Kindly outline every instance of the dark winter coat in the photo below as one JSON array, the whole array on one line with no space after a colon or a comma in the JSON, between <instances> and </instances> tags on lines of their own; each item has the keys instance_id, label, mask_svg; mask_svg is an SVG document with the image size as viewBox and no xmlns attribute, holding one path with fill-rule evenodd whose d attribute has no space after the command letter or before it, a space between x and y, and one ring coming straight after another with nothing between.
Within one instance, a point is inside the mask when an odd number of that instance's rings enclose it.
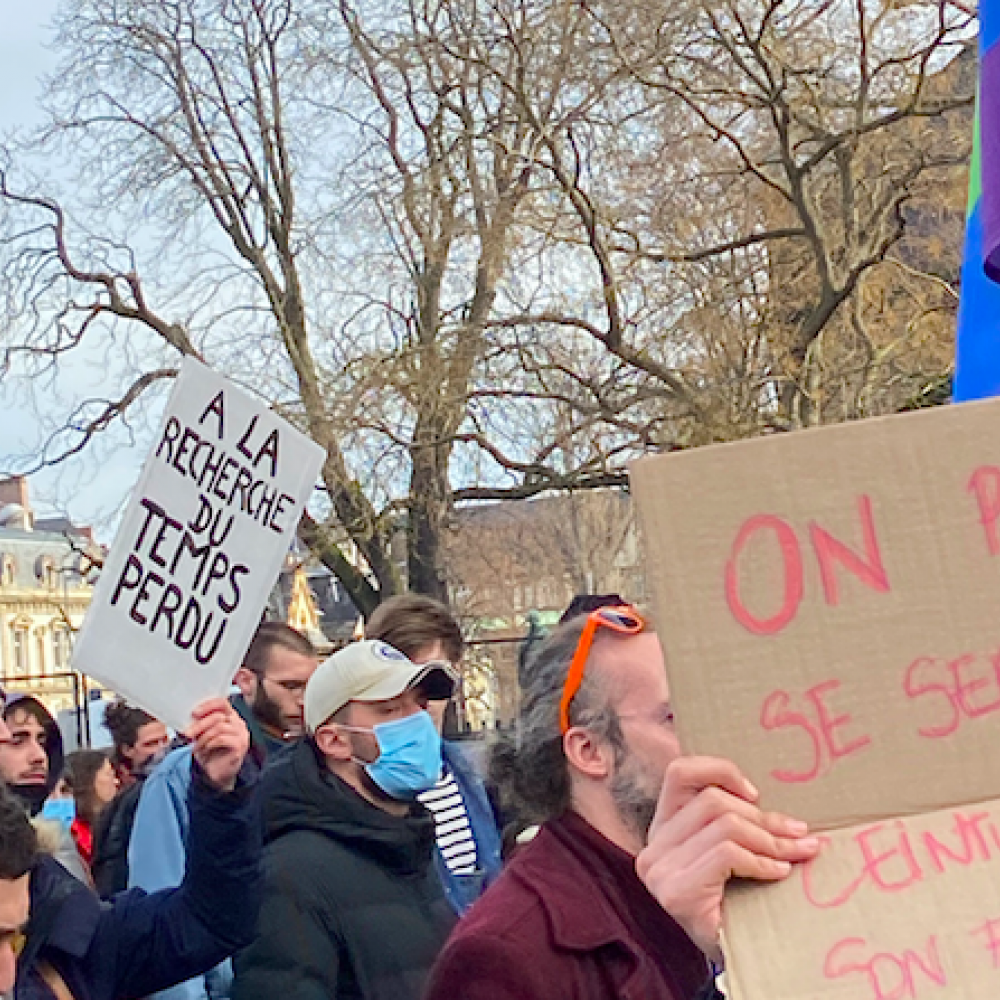
<instances>
[{"instance_id":1,"label":"dark winter coat","mask_svg":"<svg viewBox=\"0 0 1000 1000\"><path fill-rule=\"evenodd\" d=\"M31 873L31 914L24 951L19 959L15 1000L52 1000L52 993L39 976L39 963L47 963L59 973L76 1000L117 1000L148 995L206 970L251 941L261 897L261 832L256 797L246 784L229 794L216 793L198 773L190 792L191 828L187 873L181 887L151 894L134 889L105 904L49 857L43 858Z\"/></svg>"},{"instance_id":2,"label":"dark winter coat","mask_svg":"<svg viewBox=\"0 0 1000 1000\"><path fill-rule=\"evenodd\" d=\"M128 847L144 781L139 780L119 792L102 812L94 836L94 849L91 869L95 887L101 898L108 899L128 888Z\"/></svg>"},{"instance_id":3,"label":"dark winter coat","mask_svg":"<svg viewBox=\"0 0 1000 1000\"><path fill-rule=\"evenodd\" d=\"M234 1000L419 1000L428 972L455 921L433 867L434 822L423 806L415 805L407 817L395 817L371 804L324 768L311 741L305 740L265 772L261 781L265 824L265 895L255 943L235 958Z\"/></svg>"},{"instance_id":4,"label":"dark winter coat","mask_svg":"<svg viewBox=\"0 0 1000 1000\"><path fill-rule=\"evenodd\" d=\"M436 964L425 1000L692 1000L713 995L707 960L684 932L654 901L635 874L633 860L572 812L546 824L536 838L514 857L504 874L460 923Z\"/></svg>"}]
</instances>

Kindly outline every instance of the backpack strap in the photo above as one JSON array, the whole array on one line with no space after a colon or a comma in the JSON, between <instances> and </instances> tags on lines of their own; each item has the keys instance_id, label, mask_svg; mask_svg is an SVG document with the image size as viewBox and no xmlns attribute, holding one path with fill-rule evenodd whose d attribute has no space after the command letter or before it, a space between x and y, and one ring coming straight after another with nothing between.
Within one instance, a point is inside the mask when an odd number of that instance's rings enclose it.
<instances>
[{"instance_id":1,"label":"backpack strap","mask_svg":"<svg viewBox=\"0 0 1000 1000\"><path fill-rule=\"evenodd\" d=\"M40 961L36 967L36 971L42 980L52 993L56 1000L76 1000L60 973L48 961Z\"/></svg>"}]
</instances>

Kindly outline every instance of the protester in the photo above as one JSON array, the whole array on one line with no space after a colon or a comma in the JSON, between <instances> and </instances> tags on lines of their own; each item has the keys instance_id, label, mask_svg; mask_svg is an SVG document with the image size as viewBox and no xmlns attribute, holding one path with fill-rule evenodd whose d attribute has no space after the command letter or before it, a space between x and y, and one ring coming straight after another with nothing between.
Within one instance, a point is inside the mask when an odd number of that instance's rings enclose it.
<instances>
[{"instance_id":1,"label":"protester","mask_svg":"<svg viewBox=\"0 0 1000 1000\"><path fill-rule=\"evenodd\" d=\"M499 876L501 869L501 839L496 818L483 781L456 741L444 740L442 744L443 768L435 787L417 797L434 816L436 837L435 863L449 902L457 913L463 914ZM366 637L383 641L404 653L414 663L420 665L441 662L453 667L461 661L464 643L460 627L448 608L432 598L417 594L405 594L389 598L375 610L366 627ZM427 709L441 732L448 701L430 701Z\"/></svg>"},{"instance_id":2,"label":"protester","mask_svg":"<svg viewBox=\"0 0 1000 1000\"><path fill-rule=\"evenodd\" d=\"M303 728L303 700L306 683L317 667L316 651L306 637L282 622L265 622L259 627L234 680L242 693L232 699L233 706L247 725L251 741L248 766L258 771L267 760L301 735ZM170 753L146 780L136 814L128 853L129 884L151 892L179 884L184 874L188 826L187 795L191 777L191 749L185 746ZM227 961L207 974L163 993L160 1000L219 1000L228 996L232 980L231 964Z\"/></svg>"},{"instance_id":3,"label":"protester","mask_svg":"<svg viewBox=\"0 0 1000 1000\"><path fill-rule=\"evenodd\" d=\"M119 700L105 707L104 724L112 737L114 748L113 762L123 791L145 778L148 773L149 764L159 757L169 742L169 734L165 725L143 710Z\"/></svg>"},{"instance_id":4,"label":"protester","mask_svg":"<svg viewBox=\"0 0 1000 1000\"><path fill-rule=\"evenodd\" d=\"M208 700L195 710L189 733L194 742L195 773L190 792L191 827L190 860L182 886L151 895L133 889L104 906L90 890L74 881L51 858L39 854L36 836L21 808L7 792L0 790L0 993L21 1000L37 1000L72 997L76 1000L107 1000L143 996L209 967L250 940L260 902L260 829L254 794L238 775L248 746L246 727L223 699Z\"/></svg>"},{"instance_id":5,"label":"protester","mask_svg":"<svg viewBox=\"0 0 1000 1000\"><path fill-rule=\"evenodd\" d=\"M265 898L255 943L235 958L234 1000L319 997L340 1000L419 1000L430 968L454 920L433 865L434 821L415 796L433 786L441 772L440 734L424 708L428 699L447 700L454 688L454 676L442 665L417 666L384 642L367 640L351 644L325 661L309 681L304 699L308 736L263 773L262 792L265 826Z\"/></svg>"},{"instance_id":6,"label":"protester","mask_svg":"<svg viewBox=\"0 0 1000 1000\"><path fill-rule=\"evenodd\" d=\"M659 641L633 608L600 609L560 626L538 647L522 702L517 739L500 752L509 790L543 826L537 837L519 852L498 881L457 928L434 969L425 1000L590 1000L633 997L648 1000L689 1000L714 993L706 952L715 958L723 887L730 874L778 880L788 874L791 862L812 858L819 846L789 819L760 812L753 803L754 794L732 764L680 757Z\"/></svg>"},{"instance_id":7,"label":"protester","mask_svg":"<svg viewBox=\"0 0 1000 1000\"><path fill-rule=\"evenodd\" d=\"M94 832L101 814L115 798L119 788L119 780L108 754L101 750L79 750L67 756L65 776L75 804L75 813L70 830L78 850L89 872L93 861Z\"/></svg>"},{"instance_id":8,"label":"protester","mask_svg":"<svg viewBox=\"0 0 1000 1000\"><path fill-rule=\"evenodd\" d=\"M119 701L106 706L104 722L114 741L114 762L121 789L115 798L103 812L95 832L92 866L92 875L95 887L102 898L108 898L128 887L128 848L143 783L169 745L169 735L165 725L140 708Z\"/></svg>"},{"instance_id":9,"label":"protester","mask_svg":"<svg viewBox=\"0 0 1000 1000\"><path fill-rule=\"evenodd\" d=\"M73 876L86 883L88 875L68 828L60 823L47 821L40 817L44 804L55 789L64 768L63 741L56 721L40 700L32 696L13 695L5 699L3 711L7 739L0 743L0 778L35 821L38 832L46 847Z\"/></svg>"}]
</instances>

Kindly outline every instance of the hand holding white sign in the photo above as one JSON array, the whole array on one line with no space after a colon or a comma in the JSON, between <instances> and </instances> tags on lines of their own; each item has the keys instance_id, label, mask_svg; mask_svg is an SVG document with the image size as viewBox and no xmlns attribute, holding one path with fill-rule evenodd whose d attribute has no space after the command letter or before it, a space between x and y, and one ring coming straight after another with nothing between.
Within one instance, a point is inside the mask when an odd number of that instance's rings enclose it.
<instances>
[{"instance_id":1,"label":"hand holding white sign","mask_svg":"<svg viewBox=\"0 0 1000 1000\"><path fill-rule=\"evenodd\" d=\"M205 700L192 711L192 722L187 731L187 735L193 742L193 755L209 782L221 791L231 791L235 788L237 777L250 746L249 731L244 721L225 698Z\"/></svg>"}]
</instances>

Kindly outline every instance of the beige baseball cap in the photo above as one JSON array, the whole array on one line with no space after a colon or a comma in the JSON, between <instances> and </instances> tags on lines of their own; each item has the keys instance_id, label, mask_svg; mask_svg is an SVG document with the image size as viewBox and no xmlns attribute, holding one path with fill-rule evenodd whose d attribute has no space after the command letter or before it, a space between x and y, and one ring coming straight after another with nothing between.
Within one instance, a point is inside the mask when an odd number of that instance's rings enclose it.
<instances>
[{"instance_id":1,"label":"beige baseball cap","mask_svg":"<svg viewBox=\"0 0 1000 1000\"><path fill-rule=\"evenodd\" d=\"M457 678L449 666L439 661L417 666L397 649L379 640L360 640L352 643L333 654L318 667L307 683L304 696L304 717L308 731L313 732L350 701L384 701L397 697L412 688L420 687L430 699L447 700L453 693Z\"/></svg>"}]
</instances>

